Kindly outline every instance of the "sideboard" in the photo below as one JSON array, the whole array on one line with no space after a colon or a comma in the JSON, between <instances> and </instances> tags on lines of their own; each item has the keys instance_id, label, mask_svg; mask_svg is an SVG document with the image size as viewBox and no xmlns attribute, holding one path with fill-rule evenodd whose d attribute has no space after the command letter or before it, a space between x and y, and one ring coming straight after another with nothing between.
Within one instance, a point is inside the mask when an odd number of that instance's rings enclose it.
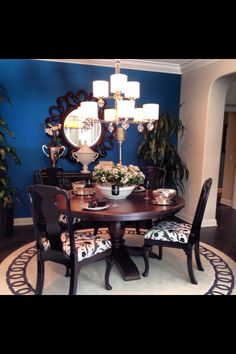
<instances>
[{"instance_id":1,"label":"sideboard","mask_svg":"<svg viewBox=\"0 0 236 354\"><path fill-rule=\"evenodd\" d=\"M64 173L65 185L65 189L72 189L71 183L75 181L84 180L89 179L87 178L92 178L92 173L82 173L78 171L66 171L65 169ZM40 183L39 174L37 170L35 173L35 183ZM47 183L47 175L44 173L42 173L43 183L44 181L46 185Z\"/></svg>"}]
</instances>

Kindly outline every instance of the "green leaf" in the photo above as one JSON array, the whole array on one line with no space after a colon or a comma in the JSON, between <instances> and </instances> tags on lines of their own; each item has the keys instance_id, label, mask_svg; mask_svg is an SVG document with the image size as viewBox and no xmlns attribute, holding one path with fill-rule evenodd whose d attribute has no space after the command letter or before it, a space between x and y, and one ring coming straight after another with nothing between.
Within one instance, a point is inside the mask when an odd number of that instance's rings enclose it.
<instances>
[{"instance_id":1,"label":"green leaf","mask_svg":"<svg viewBox=\"0 0 236 354\"><path fill-rule=\"evenodd\" d=\"M159 120L155 122L153 131L149 131L145 129L143 137L137 149L137 155L139 160L164 169L166 172L165 181L166 185L172 186L183 191L183 180L189 178L189 172L187 166L182 160L175 145L171 141L172 137L177 137L177 133L183 134L185 129L179 117L177 115L179 108L166 113L161 114Z\"/></svg>"},{"instance_id":2,"label":"green leaf","mask_svg":"<svg viewBox=\"0 0 236 354\"><path fill-rule=\"evenodd\" d=\"M0 207L12 207L13 201L16 200L21 200L20 194L18 189L13 186L11 186L10 179L8 175L8 164L7 162L9 158L12 158L15 163L19 165L22 164L16 152L15 148L8 143L7 137L15 138L14 134L9 128L7 122L1 115L0 120ZM11 102L7 92L4 87L0 84L0 103L3 103L5 100L9 105Z\"/></svg>"}]
</instances>

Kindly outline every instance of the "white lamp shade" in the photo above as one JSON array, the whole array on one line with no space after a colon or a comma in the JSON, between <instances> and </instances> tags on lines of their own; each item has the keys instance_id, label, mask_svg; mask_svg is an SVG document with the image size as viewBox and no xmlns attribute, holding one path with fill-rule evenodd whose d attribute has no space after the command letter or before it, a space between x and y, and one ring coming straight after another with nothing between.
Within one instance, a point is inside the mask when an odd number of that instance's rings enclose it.
<instances>
[{"instance_id":1,"label":"white lamp shade","mask_svg":"<svg viewBox=\"0 0 236 354\"><path fill-rule=\"evenodd\" d=\"M96 98L103 97L108 97L109 95L109 83L108 81L100 80L95 80L97 81L93 81L93 97L98 97Z\"/></svg>"},{"instance_id":2,"label":"white lamp shade","mask_svg":"<svg viewBox=\"0 0 236 354\"><path fill-rule=\"evenodd\" d=\"M125 90L125 97L130 98L136 99L140 97L140 83L136 81L128 81Z\"/></svg>"},{"instance_id":3,"label":"white lamp shade","mask_svg":"<svg viewBox=\"0 0 236 354\"><path fill-rule=\"evenodd\" d=\"M159 118L159 104L145 104L143 105L144 119L151 120L158 120Z\"/></svg>"},{"instance_id":4,"label":"white lamp shade","mask_svg":"<svg viewBox=\"0 0 236 354\"><path fill-rule=\"evenodd\" d=\"M116 119L116 110L114 109L105 109L104 112L104 120L107 121L115 121Z\"/></svg>"},{"instance_id":5,"label":"white lamp shade","mask_svg":"<svg viewBox=\"0 0 236 354\"><path fill-rule=\"evenodd\" d=\"M127 75L123 74L114 74L110 76L110 89L112 93L120 92L124 93L126 88L127 82Z\"/></svg>"},{"instance_id":6,"label":"white lamp shade","mask_svg":"<svg viewBox=\"0 0 236 354\"><path fill-rule=\"evenodd\" d=\"M121 100L117 102L117 114L118 118L133 118L134 116L135 101L133 100Z\"/></svg>"},{"instance_id":7,"label":"white lamp shade","mask_svg":"<svg viewBox=\"0 0 236 354\"><path fill-rule=\"evenodd\" d=\"M142 122L144 119L144 113L143 108L135 108L134 111L134 121L137 122Z\"/></svg>"},{"instance_id":8,"label":"white lamp shade","mask_svg":"<svg viewBox=\"0 0 236 354\"><path fill-rule=\"evenodd\" d=\"M98 119L98 107L96 102L90 101L83 101L85 102L81 102L81 117L84 119L90 118L94 119Z\"/></svg>"}]
</instances>

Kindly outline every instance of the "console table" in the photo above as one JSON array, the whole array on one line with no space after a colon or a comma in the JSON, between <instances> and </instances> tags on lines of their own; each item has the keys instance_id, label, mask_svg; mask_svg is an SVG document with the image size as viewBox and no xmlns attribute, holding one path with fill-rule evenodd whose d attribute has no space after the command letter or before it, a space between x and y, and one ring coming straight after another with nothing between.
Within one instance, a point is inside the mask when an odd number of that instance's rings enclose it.
<instances>
[{"instance_id":1,"label":"console table","mask_svg":"<svg viewBox=\"0 0 236 354\"><path fill-rule=\"evenodd\" d=\"M65 189L69 189L68 190L72 189L71 183L75 181L83 180L85 179L92 178L92 173L82 173L78 171L64 171L65 187ZM35 173L35 181L36 183L40 183L39 174L37 170ZM46 185L47 183L47 178L46 174L42 173L42 178Z\"/></svg>"}]
</instances>

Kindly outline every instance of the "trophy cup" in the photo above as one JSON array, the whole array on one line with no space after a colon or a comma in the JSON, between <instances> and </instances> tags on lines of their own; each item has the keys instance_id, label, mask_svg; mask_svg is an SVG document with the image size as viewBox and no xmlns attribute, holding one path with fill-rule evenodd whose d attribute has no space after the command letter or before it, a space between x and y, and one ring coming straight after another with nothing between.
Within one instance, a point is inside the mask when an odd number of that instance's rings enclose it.
<instances>
[{"instance_id":1,"label":"trophy cup","mask_svg":"<svg viewBox=\"0 0 236 354\"><path fill-rule=\"evenodd\" d=\"M90 173L90 171L88 169L88 164L95 161L98 158L99 154L94 151L88 146L86 142L82 145L82 147L77 150L73 152L72 151L72 156L77 160L75 161L82 163L83 167L81 173Z\"/></svg>"},{"instance_id":2,"label":"trophy cup","mask_svg":"<svg viewBox=\"0 0 236 354\"><path fill-rule=\"evenodd\" d=\"M51 142L47 145L42 145L42 150L47 157L49 157L52 163L52 166L55 167L59 158L62 156L65 150L65 146L61 145L58 140L57 138L58 132L60 128L61 125L50 126L52 137L52 138ZM48 128L47 131L49 130ZM47 149L48 151L45 150Z\"/></svg>"}]
</instances>

